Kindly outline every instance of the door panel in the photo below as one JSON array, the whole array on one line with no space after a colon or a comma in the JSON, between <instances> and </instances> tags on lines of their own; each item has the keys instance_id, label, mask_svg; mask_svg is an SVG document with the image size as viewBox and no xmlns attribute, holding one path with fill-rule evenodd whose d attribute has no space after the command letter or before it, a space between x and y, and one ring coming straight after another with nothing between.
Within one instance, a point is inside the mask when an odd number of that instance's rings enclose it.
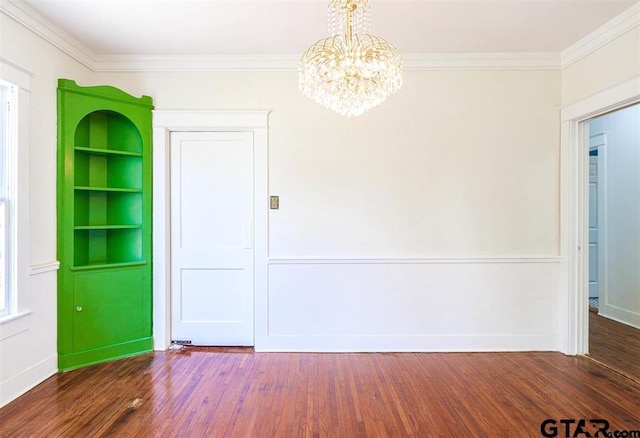
<instances>
[{"instance_id":1,"label":"door panel","mask_svg":"<svg viewBox=\"0 0 640 438\"><path fill-rule=\"evenodd\" d=\"M249 147L236 140L217 141L190 140L182 143L179 157L181 169L188 170L180 174L181 220L179 243L182 248L241 248L245 246L244 233L246 223L251 221L252 200L250 196L252 183L247 164L251 158Z\"/></svg>"},{"instance_id":2,"label":"door panel","mask_svg":"<svg viewBox=\"0 0 640 438\"><path fill-rule=\"evenodd\" d=\"M181 321L191 323L206 321L216 321L220 323L236 323L242 321L244 313L245 303L243 291L246 286L244 280L245 271L241 269L181 269L180 295ZM204 306L199 303L212 302L216 305Z\"/></svg>"},{"instance_id":3,"label":"door panel","mask_svg":"<svg viewBox=\"0 0 640 438\"><path fill-rule=\"evenodd\" d=\"M173 132L171 139L171 260L172 290L172 340L189 340L196 345L253 345L254 322L253 279L253 141L250 133L194 132Z\"/></svg>"},{"instance_id":4,"label":"door panel","mask_svg":"<svg viewBox=\"0 0 640 438\"><path fill-rule=\"evenodd\" d=\"M74 351L84 351L140 338L144 335L143 294L143 274L141 268L130 268L126 269L78 274L74 278Z\"/></svg>"}]
</instances>

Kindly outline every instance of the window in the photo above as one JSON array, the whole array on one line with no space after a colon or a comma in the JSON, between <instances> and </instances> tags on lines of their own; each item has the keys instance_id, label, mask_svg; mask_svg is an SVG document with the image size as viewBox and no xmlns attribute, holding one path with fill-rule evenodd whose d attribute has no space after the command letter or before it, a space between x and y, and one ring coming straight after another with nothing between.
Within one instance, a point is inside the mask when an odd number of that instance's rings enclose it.
<instances>
[{"instance_id":1,"label":"window","mask_svg":"<svg viewBox=\"0 0 640 438\"><path fill-rule=\"evenodd\" d=\"M30 77L28 73L21 69L0 59L0 341L7 337L28 329L28 316L31 312L30 308L29 279L29 171L29 113Z\"/></svg>"},{"instance_id":2,"label":"window","mask_svg":"<svg viewBox=\"0 0 640 438\"><path fill-rule=\"evenodd\" d=\"M16 138L17 119L16 115L17 103L15 98L16 87L8 82L0 80L0 317L5 316L15 311L15 299L12 284L12 245L14 240L12 236L11 209L12 200L14 167L13 162L13 151Z\"/></svg>"}]
</instances>

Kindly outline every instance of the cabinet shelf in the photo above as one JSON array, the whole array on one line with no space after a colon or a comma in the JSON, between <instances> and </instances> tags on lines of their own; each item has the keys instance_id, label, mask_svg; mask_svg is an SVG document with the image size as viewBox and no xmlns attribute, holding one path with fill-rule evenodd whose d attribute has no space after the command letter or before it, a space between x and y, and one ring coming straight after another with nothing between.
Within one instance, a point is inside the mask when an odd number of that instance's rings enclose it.
<instances>
[{"instance_id":1,"label":"cabinet shelf","mask_svg":"<svg viewBox=\"0 0 640 438\"><path fill-rule=\"evenodd\" d=\"M142 191L141 189L129 188L104 187L81 186L75 186L74 189L78 191L86 191L109 192L113 192L134 193L141 193Z\"/></svg>"},{"instance_id":2,"label":"cabinet shelf","mask_svg":"<svg viewBox=\"0 0 640 438\"><path fill-rule=\"evenodd\" d=\"M74 227L75 230L107 230L128 229L138 229L143 226L133 224L131 225L83 225Z\"/></svg>"},{"instance_id":3,"label":"cabinet shelf","mask_svg":"<svg viewBox=\"0 0 640 438\"><path fill-rule=\"evenodd\" d=\"M143 205L143 193L136 190L105 190L93 188L88 190L75 190L74 197L74 207L73 226L77 229L80 227L94 227L103 228L107 226L132 225L141 226L143 223L142 209Z\"/></svg>"},{"instance_id":4,"label":"cabinet shelf","mask_svg":"<svg viewBox=\"0 0 640 438\"><path fill-rule=\"evenodd\" d=\"M85 152L97 155L114 155L127 156L140 157L143 155L140 153L121 150L88 147L74 146L76 151Z\"/></svg>"},{"instance_id":5,"label":"cabinet shelf","mask_svg":"<svg viewBox=\"0 0 640 438\"><path fill-rule=\"evenodd\" d=\"M142 168L143 158L140 153L106 149L97 149L98 153L88 148L74 147L74 182L76 187L96 187L136 189L142 189Z\"/></svg>"},{"instance_id":6,"label":"cabinet shelf","mask_svg":"<svg viewBox=\"0 0 640 438\"><path fill-rule=\"evenodd\" d=\"M74 266L81 266L120 263L140 262L143 258L142 235L141 227L133 228L104 228L88 227L74 230Z\"/></svg>"},{"instance_id":7,"label":"cabinet shelf","mask_svg":"<svg viewBox=\"0 0 640 438\"><path fill-rule=\"evenodd\" d=\"M148 262L145 261L137 261L133 262L117 263L112 263L92 264L81 266L75 266L68 268L72 271L83 271L95 269L116 268L128 267L132 267L144 265Z\"/></svg>"}]
</instances>

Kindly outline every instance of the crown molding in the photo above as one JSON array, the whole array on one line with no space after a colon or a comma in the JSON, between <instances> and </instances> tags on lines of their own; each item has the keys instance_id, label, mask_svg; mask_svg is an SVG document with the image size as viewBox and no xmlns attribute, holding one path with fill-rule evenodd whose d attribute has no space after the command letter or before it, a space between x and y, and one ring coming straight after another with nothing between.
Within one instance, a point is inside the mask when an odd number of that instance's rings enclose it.
<instances>
[{"instance_id":1,"label":"crown molding","mask_svg":"<svg viewBox=\"0 0 640 438\"><path fill-rule=\"evenodd\" d=\"M640 1L634 5L584 37L561 52L561 66L564 68L574 63L607 44L635 27L640 26Z\"/></svg>"},{"instance_id":2,"label":"crown molding","mask_svg":"<svg viewBox=\"0 0 640 438\"><path fill-rule=\"evenodd\" d=\"M66 32L51 22L30 6L20 0L0 0L0 12L4 13L51 44L70 56L88 68L92 69L95 62L95 54L84 45Z\"/></svg>"}]
</instances>

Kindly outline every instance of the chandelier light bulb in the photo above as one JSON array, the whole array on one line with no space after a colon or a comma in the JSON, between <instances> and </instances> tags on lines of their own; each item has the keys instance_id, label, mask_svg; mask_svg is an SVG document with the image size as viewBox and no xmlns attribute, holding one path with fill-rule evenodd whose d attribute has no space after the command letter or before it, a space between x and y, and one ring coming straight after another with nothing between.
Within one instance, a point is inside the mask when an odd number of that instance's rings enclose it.
<instances>
[{"instance_id":1,"label":"chandelier light bulb","mask_svg":"<svg viewBox=\"0 0 640 438\"><path fill-rule=\"evenodd\" d=\"M384 39L368 33L370 25L368 0L330 0L328 18L330 37L318 41L309 47L301 57L299 72L299 87L301 92L316 102L342 115L357 116L378 105L401 87L403 63L401 55L393 45Z\"/></svg>"}]
</instances>

